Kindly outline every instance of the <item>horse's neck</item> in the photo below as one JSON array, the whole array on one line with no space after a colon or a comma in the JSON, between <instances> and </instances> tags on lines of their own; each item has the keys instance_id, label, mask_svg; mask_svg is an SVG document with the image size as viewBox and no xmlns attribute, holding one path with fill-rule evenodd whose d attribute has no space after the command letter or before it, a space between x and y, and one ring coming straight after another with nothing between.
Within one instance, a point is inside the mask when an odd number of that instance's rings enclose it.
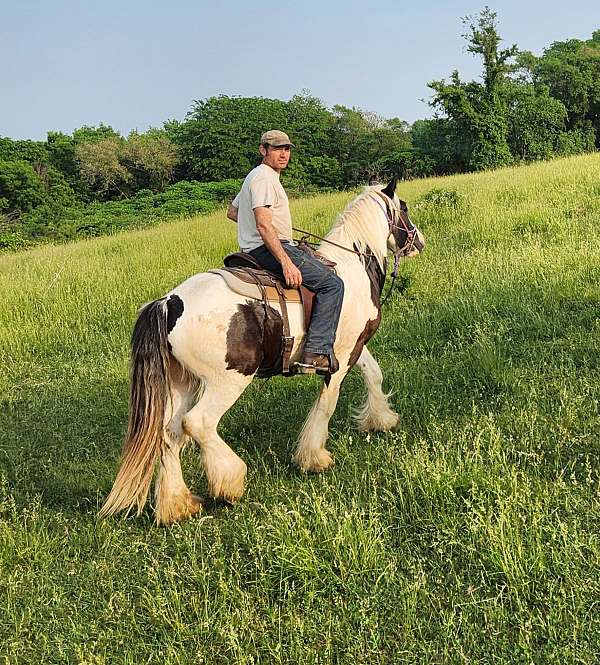
<instances>
[{"instance_id":1,"label":"horse's neck","mask_svg":"<svg viewBox=\"0 0 600 665\"><path fill-rule=\"evenodd\" d=\"M341 255L348 259L354 250L351 240L342 226L338 228L335 228L327 234L324 241L322 241L319 247L319 253L328 258L334 260ZM344 249L351 250L349 251L344 251Z\"/></svg>"},{"instance_id":2,"label":"horse's neck","mask_svg":"<svg viewBox=\"0 0 600 665\"><path fill-rule=\"evenodd\" d=\"M339 276L345 279L347 289L359 272L365 274L371 285L371 295L378 303L383 288L386 270L386 239L377 238L377 234L373 233L367 238L357 234L355 228L350 228L344 224L339 224L326 237L326 241L320 244L319 253L336 263Z\"/></svg>"},{"instance_id":3,"label":"horse's neck","mask_svg":"<svg viewBox=\"0 0 600 665\"><path fill-rule=\"evenodd\" d=\"M387 239L377 232L379 229L371 227L368 235L357 231L357 225L350 222L338 224L327 234L326 241L321 243L319 247L319 252L327 258L337 262L341 261L346 263L353 255L356 259L356 254L352 254L353 251L366 252L382 258L380 259L385 260Z\"/></svg>"}]
</instances>

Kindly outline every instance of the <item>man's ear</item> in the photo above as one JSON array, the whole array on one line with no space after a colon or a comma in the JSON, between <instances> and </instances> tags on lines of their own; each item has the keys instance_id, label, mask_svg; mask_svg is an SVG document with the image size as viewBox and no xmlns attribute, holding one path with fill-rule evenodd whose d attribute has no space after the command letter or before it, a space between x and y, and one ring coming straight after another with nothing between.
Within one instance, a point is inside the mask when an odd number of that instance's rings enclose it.
<instances>
[{"instance_id":1,"label":"man's ear","mask_svg":"<svg viewBox=\"0 0 600 665\"><path fill-rule=\"evenodd\" d=\"M267 151L264 145L262 143L259 147L260 154L264 157L267 155Z\"/></svg>"},{"instance_id":2,"label":"man's ear","mask_svg":"<svg viewBox=\"0 0 600 665\"><path fill-rule=\"evenodd\" d=\"M398 176L394 175L392 180L389 183L382 191L385 195L392 199L394 198L396 188L398 180Z\"/></svg>"}]
</instances>

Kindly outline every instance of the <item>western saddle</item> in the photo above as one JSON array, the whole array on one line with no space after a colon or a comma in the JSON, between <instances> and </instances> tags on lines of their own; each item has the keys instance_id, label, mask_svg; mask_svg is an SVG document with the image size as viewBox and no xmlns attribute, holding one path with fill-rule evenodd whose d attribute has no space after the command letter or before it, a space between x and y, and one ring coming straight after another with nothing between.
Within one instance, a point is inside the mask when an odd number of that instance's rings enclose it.
<instances>
[{"instance_id":1,"label":"western saddle","mask_svg":"<svg viewBox=\"0 0 600 665\"><path fill-rule=\"evenodd\" d=\"M303 304L305 331L309 327L311 319L315 292L302 285L298 288L290 288L275 274L263 268L252 255L242 252L237 252L227 255L224 259L224 267L208 271L220 275L230 289L239 294L257 300L262 300L266 308L269 302L278 302L281 311L282 323L282 341L281 346L283 375L288 376L293 373L293 367L290 367L290 360L294 339L290 332L287 302ZM336 265L320 256L307 245L302 250L312 253L331 269Z\"/></svg>"}]
</instances>

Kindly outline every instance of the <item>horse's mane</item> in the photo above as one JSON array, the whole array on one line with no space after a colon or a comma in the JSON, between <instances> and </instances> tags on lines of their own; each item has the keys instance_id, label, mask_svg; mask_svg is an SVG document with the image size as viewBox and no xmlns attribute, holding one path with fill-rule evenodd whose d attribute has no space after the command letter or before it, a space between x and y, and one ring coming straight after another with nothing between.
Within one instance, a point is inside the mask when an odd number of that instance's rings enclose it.
<instances>
[{"instance_id":1,"label":"horse's mane","mask_svg":"<svg viewBox=\"0 0 600 665\"><path fill-rule=\"evenodd\" d=\"M384 269L387 247L386 243L387 235L387 230L378 219L378 211L377 204L373 200L372 193L381 190L383 186L378 185L365 188L359 195L354 198L338 216L331 230L327 235L327 239L349 248L365 251L368 246L374 255L382 270ZM340 259L347 253L324 242L319 249L328 256L334 254Z\"/></svg>"}]
</instances>

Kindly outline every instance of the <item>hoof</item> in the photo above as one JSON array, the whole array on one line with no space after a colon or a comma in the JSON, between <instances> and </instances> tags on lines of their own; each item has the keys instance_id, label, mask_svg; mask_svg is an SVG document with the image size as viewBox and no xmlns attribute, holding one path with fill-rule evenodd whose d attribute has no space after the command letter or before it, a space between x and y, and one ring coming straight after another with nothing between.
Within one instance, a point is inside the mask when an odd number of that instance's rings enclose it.
<instances>
[{"instance_id":1,"label":"hoof","mask_svg":"<svg viewBox=\"0 0 600 665\"><path fill-rule=\"evenodd\" d=\"M167 525L187 519L201 512L203 505L202 499L195 495L188 493L188 494L171 499L168 505L164 505L164 502L157 506L156 513L156 522L161 525Z\"/></svg>"},{"instance_id":2,"label":"hoof","mask_svg":"<svg viewBox=\"0 0 600 665\"><path fill-rule=\"evenodd\" d=\"M332 456L329 451L324 448L322 448L315 451L311 451L309 455L305 455L301 453L297 452L294 457L294 460L301 470L305 472L311 472L318 473L326 470L332 465L334 461Z\"/></svg>"},{"instance_id":3,"label":"hoof","mask_svg":"<svg viewBox=\"0 0 600 665\"><path fill-rule=\"evenodd\" d=\"M218 499L222 499L228 503L233 504L237 502L245 492L245 481L247 470L247 466L243 460L236 456L226 460L226 463L221 462L218 466L211 469L207 469L208 489L209 495L213 498Z\"/></svg>"},{"instance_id":4,"label":"hoof","mask_svg":"<svg viewBox=\"0 0 600 665\"><path fill-rule=\"evenodd\" d=\"M359 431L364 432L390 431L398 427L400 422L400 418L398 414L390 410L389 412L366 417L357 421Z\"/></svg>"},{"instance_id":5,"label":"hoof","mask_svg":"<svg viewBox=\"0 0 600 665\"><path fill-rule=\"evenodd\" d=\"M202 511L203 505L203 501L199 496L192 494L188 498L188 508L189 516L192 516Z\"/></svg>"}]
</instances>

